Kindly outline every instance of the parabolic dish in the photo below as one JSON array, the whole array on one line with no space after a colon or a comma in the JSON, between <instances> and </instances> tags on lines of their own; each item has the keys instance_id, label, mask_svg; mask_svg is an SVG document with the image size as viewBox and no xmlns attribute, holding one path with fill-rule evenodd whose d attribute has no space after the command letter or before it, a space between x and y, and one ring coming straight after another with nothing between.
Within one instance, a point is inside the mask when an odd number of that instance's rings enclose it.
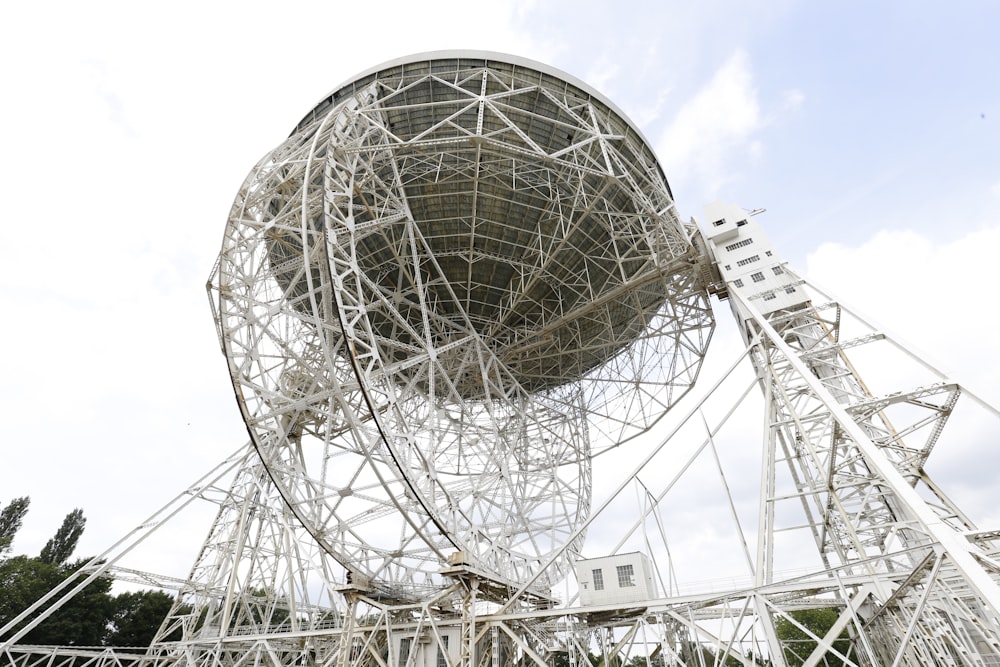
<instances>
[{"instance_id":1,"label":"parabolic dish","mask_svg":"<svg viewBox=\"0 0 1000 667\"><path fill-rule=\"evenodd\" d=\"M714 325L689 230L676 215L668 183L648 143L619 110L591 88L547 66L500 54L451 52L418 55L385 64L345 83L308 113L288 139L258 162L234 202L214 282L219 296L218 324L240 404L255 445L283 497L304 525L345 568L389 596L408 597L420 586L433 585L448 553L461 550L475 567L514 587L532 579L540 591L560 579L583 539L576 531L589 515L592 456L646 431L694 382Z\"/></svg>"}]
</instances>

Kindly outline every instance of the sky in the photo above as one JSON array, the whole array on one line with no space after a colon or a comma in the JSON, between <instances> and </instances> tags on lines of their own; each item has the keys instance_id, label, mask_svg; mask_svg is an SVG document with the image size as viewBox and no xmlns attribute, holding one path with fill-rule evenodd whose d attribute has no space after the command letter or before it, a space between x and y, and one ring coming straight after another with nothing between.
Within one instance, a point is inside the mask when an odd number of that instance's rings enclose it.
<instances>
[{"instance_id":1,"label":"sky","mask_svg":"<svg viewBox=\"0 0 1000 667\"><path fill-rule=\"evenodd\" d=\"M996 404L1000 396L994 256L1000 239L1000 5L990 1L926 2L618 2L551 1L323 3L305 2L54 2L7 7L2 25L0 133L3 242L0 246L1 357L0 503L30 495L32 506L13 552L37 553L70 510L81 506L89 522L77 554L99 553L247 440L204 292L233 198L254 163L284 138L313 104L353 75L389 59L424 51L465 48L501 51L547 63L591 84L616 103L640 127L661 159L683 218L698 217L704 204L719 199L767 212L757 218L789 263L893 329ZM972 517L994 515L996 440L988 446L941 464L972 504ZM715 348L734 350L735 333L723 306ZM207 527L195 526L176 539L197 548Z\"/></svg>"}]
</instances>

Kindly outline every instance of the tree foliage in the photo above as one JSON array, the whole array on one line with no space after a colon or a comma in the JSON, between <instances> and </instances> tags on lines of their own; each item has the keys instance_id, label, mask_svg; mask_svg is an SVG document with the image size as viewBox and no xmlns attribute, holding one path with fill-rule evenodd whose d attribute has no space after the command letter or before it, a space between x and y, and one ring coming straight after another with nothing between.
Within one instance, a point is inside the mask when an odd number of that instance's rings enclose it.
<instances>
[{"instance_id":1,"label":"tree foliage","mask_svg":"<svg viewBox=\"0 0 1000 667\"><path fill-rule=\"evenodd\" d=\"M63 523L57 532L46 544L39 555L39 559L43 562L60 565L66 562L72 554L85 528L86 520L81 509L75 509L64 518Z\"/></svg>"},{"instance_id":2,"label":"tree foliage","mask_svg":"<svg viewBox=\"0 0 1000 667\"><path fill-rule=\"evenodd\" d=\"M110 624L103 641L104 645L121 647L125 646L136 647L145 647L151 643L160 625L172 607L173 601L172 597L160 591L141 591L121 593L112 600L114 607Z\"/></svg>"},{"instance_id":3,"label":"tree foliage","mask_svg":"<svg viewBox=\"0 0 1000 667\"><path fill-rule=\"evenodd\" d=\"M109 594L112 582L109 578L101 577L67 601L43 622L27 633L20 641L29 644L50 644L84 646L96 646L101 645L107 625L111 617L112 600ZM59 565L23 556L18 556L0 562L0 626L10 620L84 565L84 560L67 565ZM18 625L22 628L30 619Z\"/></svg>"},{"instance_id":4,"label":"tree foliage","mask_svg":"<svg viewBox=\"0 0 1000 667\"><path fill-rule=\"evenodd\" d=\"M10 550L15 535L21 526L24 517L27 512L30 501L29 497L22 497L11 500L0 512L0 556Z\"/></svg>"},{"instance_id":5,"label":"tree foliage","mask_svg":"<svg viewBox=\"0 0 1000 667\"><path fill-rule=\"evenodd\" d=\"M111 594L112 581L110 577L99 577L64 603L43 621L26 633L18 642L26 644L88 646L148 646L173 603L173 598L165 593L154 591L128 592L116 596ZM82 510L76 509L68 514L56 534L50 539L37 557L20 556L1 557L8 549L28 510L29 498L14 499L0 511L0 627L5 625L66 579L78 573L92 558L69 562L86 524ZM19 623L14 632L25 627L37 614Z\"/></svg>"},{"instance_id":6,"label":"tree foliage","mask_svg":"<svg viewBox=\"0 0 1000 667\"><path fill-rule=\"evenodd\" d=\"M781 643L786 661L789 667L798 667L803 664L819 643L787 618L781 617L776 620L775 628L777 636ZM823 638L836 622L839 616L838 610L834 608L820 608L818 609L802 609L789 612L789 616L806 628L815 636ZM845 631L833 643L834 648L843 655L849 656L852 643ZM832 654L824 657L825 665L832 667L841 667L846 663Z\"/></svg>"}]
</instances>

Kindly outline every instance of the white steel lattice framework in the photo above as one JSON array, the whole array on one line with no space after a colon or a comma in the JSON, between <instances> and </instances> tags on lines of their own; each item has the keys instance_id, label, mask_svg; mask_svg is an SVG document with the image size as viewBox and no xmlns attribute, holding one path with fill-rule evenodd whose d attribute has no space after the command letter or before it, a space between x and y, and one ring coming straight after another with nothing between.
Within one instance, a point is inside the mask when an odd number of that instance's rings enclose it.
<instances>
[{"instance_id":1,"label":"white steel lattice framework","mask_svg":"<svg viewBox=\"0 0 1000 667\"><path fill-rule=\"evenodd\" d=\"M582 83L544 66L508 56L466 52L412 56L357 76L321 102L251 173L236 198L210 288L222 345L252 441L51 596L0 629L3 658L8 665L121 665L454 667L763 664L933 665L1000 665L998 532L980 530L933 482L924 465L955 411L962 388L939 373L916 389L874 394L846 353L894 343L861 317L862 334L841 338L847 312L785 266L753 219L739 208L714 204L706 210L704 231L680 222L660 167L640 133L611 103ZM151 648L143 651L21 646L16 640L91 578L107 575L178 591L176 601ZM749 574L745 584L709 592L678 590L665 519L675 485L707 451L714 456ZM658 594L628 602L578 602L571 564L580 557L586 531L632 485L645 497L633 524L602 526L617 551L636 547L635 536L656 525L665 548L640 543L662 582ZM665 421L663 416L693 385L713 329L709 293L729 301L754 371L753 384L716 424L706 424L702 442L671 479L660 479L718 387L747 362L736 363L698 402ZM188 577L173 579L123 568L120 559L179 509L197 499L217 505L216 520ZM754 527L744 532L715 439L754 386L763 393L764 433ZM607 498L591 506L592 461L617 447L637 454L634 468ZM800 622L797 610L831 608L837 621L821 637ZM786 574L786 556L806 544L819 560L810 571ZM806 639L788 640L789 626Z\"/></svg>"},{"instance_id":2,"label":"white steel lattice framework","mask_svg":"<svg viewBox=\"0 0 1000 667\"><path fill-rule=\"evenodd\" d=\"M813 303L809 293L823 294L789 269L771 248L760 227L736 207L717 205L708 208L706 235L721 278L720 293L729 297L765 396L766 429L755 584L762 587L774 583L775 542L782 529L780 507L795 503L802 529L810 534L825 568L837 582L842 609L839 628L849 627L857 638L858 664L1000 664L1000 594L996 532L979 530L932 480L924 467L958 401L962 388L936 371L928 385L874 396L847 357L846 350L888 343L904 349L861 317L864 333L848 341L841 338L842 305L836 302ZM931 368L907 351L920 366ZM783 468L785 485L778 483Z\"/></svg>"},{"instance_id":3,"label":"white steel lattice framework","mask_svg":"<svg viewBox=\"0 0 1000 667\"><path fill-rule=\"evenodd\" d=\"M436 574L451 553L512 586L529 582L540 595L561 578L583 535L575 531L589 513L591 455L645 431L693 383L714 324L704 291L699 290L690 233L678 220L665 178L642 137L607 101L586 88L524 63L456 56L391 63L344 85L305 117L287 141L262 159L240 190L227 229L216 278L221 336L250 435L278 489L300 521L342 566L389 598L416 601L441 584Z\"/></svg>"}]
</instances>

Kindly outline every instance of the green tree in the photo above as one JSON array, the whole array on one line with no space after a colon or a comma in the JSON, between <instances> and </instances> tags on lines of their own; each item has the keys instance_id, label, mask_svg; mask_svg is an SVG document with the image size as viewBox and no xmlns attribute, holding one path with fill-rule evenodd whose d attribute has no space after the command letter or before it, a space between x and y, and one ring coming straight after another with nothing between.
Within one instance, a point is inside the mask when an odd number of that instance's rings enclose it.
<instances>
[{"instance_id":1,"label":"green tree","mask_svg":"<svg viewBox=\"0 0 1000 667\"><path fill-rule=\"evenodd\" d=\"M782 647L787 664L791 667L798 667L803 664L819 643L785 617L779 617L776 621L775 630ZM818 637L823 638L839 618L839 611L834 608L820 608L818 609L802 609L789 612L789 616ZM849 656L852 644L845 631L833 643L835 649L842 654ZM824 657L825 664L829 667L841 667L846 663L832 654Z\"/></svg>"},{"instance_id":2,"label":"green tree","mask_svg":"<svg viewBox=\"0 0 1000 667\"><path fill-rule=\"evenodd\" d=\"M558 650L550 653L548 662L551 667L570 667L570 658L567 650ZM587 667L593 665L597 665L604 660L593 653L589 653L585 656L576 655L576 663L578 667Z\"/></svg>"},{"instance_id":3,"label":"green tree","mask_svg":"<svg viewBox=\"0 0 1000 667\"><path fill-rule=\"evenodd\" d=\"M39 555L39 559L43 562L60 565L66 562L73 553L86 525L86 520L81 509L73 509L64 519L63 523L57 532L46 544Z\"/></svg>"},{"instance_id":4,"label":"green tree","mask_svg":"<svg viewBox=\"0 0 1000 667\"><path fill-rule=\"evenodd\" d=\"M30 501L30 497L22 497L14 499L0 511L0 555L10 550L15 535L20 528L24 517L27 512Z\"/></svg>"},{"instance_id":5,"label":"green tree","mask_svg":"<svg viewBox=\"0 0 1000 667\"><path fill-rule=\"evenodd\" d=\"M4 625L46 593L59 579L56 567L25 556L18 556L0 560L0 626Z\"/></svg>"},{"instance_id":6,"label":"green tree","mask_svg":"<svg viewBox=\"0 0 1000 667\"><path fill-rule=\"evenodd\" d=\"M146 647L151 643L159 627L172 607L173 597L160 591L143 590L143 591L121 593L112 600L114 610L110 626L104 639L104 645L115 646Z\"/></svg>"},{"instance_id":7,"label":"green tree","mask_svg":"<svg viewBox=\"0 0 1000 667\"><path fill-rule=\"evenodd\" d=\"M101 577L67 601L47 618L21 638L20 643L31 644L90 646L101 646L113 611L112 599L109 593L112 583L111 578ZM4 625L84 565L84 560L68 565L59 565L24 556L18 556L0 561L0 625ZM21 623L18 628L25 625L38 614Z\"/></svg>"},{"instance_id":8,"label":"green tree","mask_svg":"<svg viewBox=\"0 0 1000 667\"><path fill-rule=\"evenodd\" d=\"M145 591L114 596L110 594L112 583L111 577L100 577L68 600L19 640L26 644L89 646L148 646L172 605L172 598L162 592ZM66 579L78 573L91 559L68 562L83 532L86 522L81 509L75 509L66 516L60 528L35 559L24 555L0 559L0 626L5 625ZM0 511L0 555L8 551L28 509L29 498L16 498ZM15 632L37 618L36 614L17 625Z\"/></svg>"}]
</instances>

